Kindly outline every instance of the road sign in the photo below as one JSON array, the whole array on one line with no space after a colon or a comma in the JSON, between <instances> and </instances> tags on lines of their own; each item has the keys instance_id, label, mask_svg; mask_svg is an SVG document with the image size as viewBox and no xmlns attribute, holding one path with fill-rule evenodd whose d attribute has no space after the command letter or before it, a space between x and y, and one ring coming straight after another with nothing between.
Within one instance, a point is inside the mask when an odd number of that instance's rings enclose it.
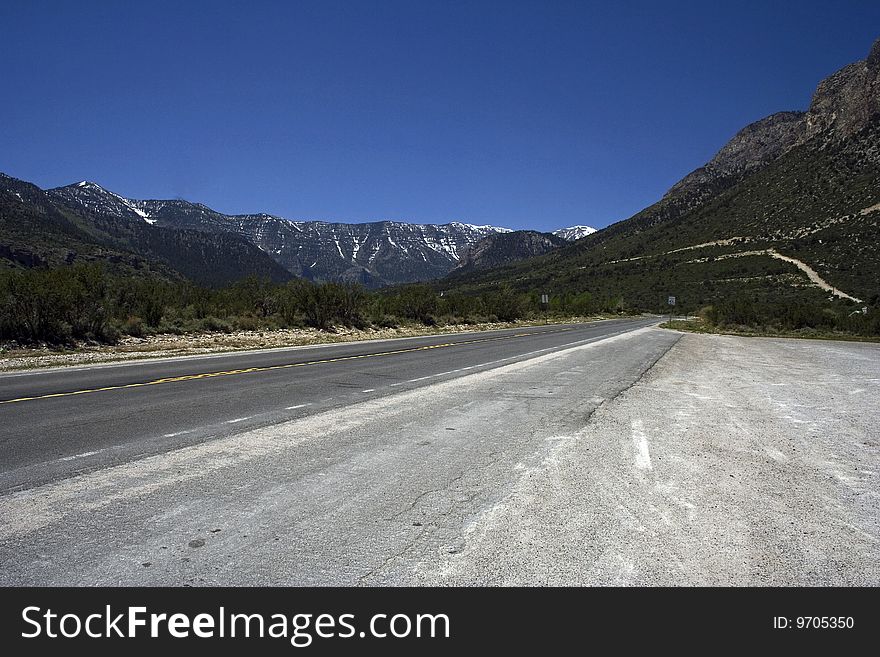
<instances>
[{"instance_id":1,"label":"road sign","mask_svg":"<svg viewBox=\"0 0 880 657\"><path fill-rule=\"evenodd\" d=\"M548 304L549 302L549 296L546 294L542 294L541 297L541 303L544 304Z\"/></svg>"},{"instance_id":2,"label":"road sign","mask_svg":"<svg viewBox=\"0 0 880 657\"><path fill-rule=\"evenodd\" d=\"M673 306L677 305L676 304L676 297L674 296L669 296L668 299L668 305Z\"/></svg>"}]
</instances>

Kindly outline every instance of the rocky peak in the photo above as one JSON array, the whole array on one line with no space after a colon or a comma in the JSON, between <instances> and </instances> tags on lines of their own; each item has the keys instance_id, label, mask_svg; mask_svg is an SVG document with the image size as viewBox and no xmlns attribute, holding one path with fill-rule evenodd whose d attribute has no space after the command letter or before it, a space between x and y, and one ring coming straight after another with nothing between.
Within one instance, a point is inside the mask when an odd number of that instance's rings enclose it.
<instances>
[{"instance_id":1,"label":"rocky peak","mask_svg":"<svg viewBox=\"0 0 880 657\"><path fill-rule=\"evenodd\" d=\"M803 135L804 129L803 119L806 113L794 111L783 111L771 115L748 125L737 133L707 164L693 171L670 189L666 196L695 190L720 178L747 172L761 167L774 160L795 145Z\"/></svg>"},{"instance_id":2,"label":"rocky peak","mask_svg":"<svg viewBox=\"0 0 880 657\"><path fill-rule=\"evenodd\" d=\"M880 67L880 37L874 43L865 63L866 67L869 71L877 71Z\"/></svg>"},{"instance_id":3,"label":"rocky peak","mask_svg":"<svg viewBox=\"0 0 880 657\"><path fill-rule=\"evenodd\" d=\"M9 176L7 174L0 172L0 193L5 192L11 194L20 201L27 201L32 203L41 204L46 201L45 193L39 188L31 183Z\"/></svg>"},{"instance_id":4,"label":"rocky peak","mask_svg":"<svg viewBox=\"0 0 880 657\"><path fill-rule=\"evenodd\" d=\"M873 45L867 58L844 67L826 78L819 83L807 112L785 111L770 115L743 128L705 165L693 171L671 188L664 197L692 198L693 203L699 203L702 198L712 193L711 189L718 181L761 168L797 146L818 137L827 138L847 138L865 127L880 114L880 38Z\"/></svg>"},{"instance_id":5,"label":"rocky peak","mask_svg":"<svg viewBox=\"0 0 880 657\"><path fill-rule=\"evenodd\" d=\"M806 141L819 136L843 138L851 136L868 125L880 112L880 38L874 44L867 58L846 66L820 82L813 96L806 118L806 129L801 141Z\"/></svg>"},{"instance_id":6,"label":"rocky peak","mask_svg":"<svg viewBox=\"0 0 880 657\"><path fill-rule=\"evenodd\" d=\"M70 185L47 190L48 195L54 200L65 204L71 207L79 208L91 212L101 213L148 223L153 223L148 213L143 210L141 202L137 202L110 191L96 183L84 180Z\"/></svg>"}]
</instances>

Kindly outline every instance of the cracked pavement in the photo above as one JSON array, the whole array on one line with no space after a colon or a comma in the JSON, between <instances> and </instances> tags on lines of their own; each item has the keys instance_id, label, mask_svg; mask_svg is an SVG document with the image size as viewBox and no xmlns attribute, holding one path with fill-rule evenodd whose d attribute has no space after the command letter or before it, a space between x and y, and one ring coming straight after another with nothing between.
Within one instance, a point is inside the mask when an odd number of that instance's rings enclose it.
<instances>
[{"instance_id":1,"label":"cracked pavement","mask_svg":"<svg viewBox=\"0 0 880 657\"><path fill-rule=\"evenodd\" d=\"M880 394L880 349L878 345L686 335L654 328L644 328L413 389L389 392L356 403L89 472L0 497L0 583L7 585L706 585L878 584L880 580L877 408L870 402Z\"/></svg>"},{"instance_id":2,"label":"cracked pavement","mask_svg":"<svg viewBox=\"0 0 880 657\"><path fill-rule=\"evenodd\" d=\"M679 338L678 334L654 329L639 330L410 390L390 393L358 403L82 474L0 497L0 578L3 584L132 585L373 585L418 583L464 549L468 523L501 500L553 447L555 437L582 427L593 410L631 384Z\"/></svg>"}]
</instances>

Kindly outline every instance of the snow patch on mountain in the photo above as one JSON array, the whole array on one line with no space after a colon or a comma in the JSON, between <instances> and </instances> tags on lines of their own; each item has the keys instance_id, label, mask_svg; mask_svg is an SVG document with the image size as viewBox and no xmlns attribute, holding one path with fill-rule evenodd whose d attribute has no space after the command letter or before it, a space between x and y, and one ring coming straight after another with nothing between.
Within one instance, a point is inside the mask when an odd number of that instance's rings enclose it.
<instances>
[{"instance_id":1,"label":"snow patch on mountain","mask_svg":"<svg viewBox=\"0 0 880 657\"><path fill-rule=\"evenodd\" d=\"M553 234L569 241L575 241L598 231L596 228L584 225L570 226L572 227L563 228L553 231Z\"/></svg>"},{"instance_id":2,"label":"snow patch on mountain","mask_svg":"<svg viewBox=\"0 0 880 657\"><path fill-rule=\"evenodd\" d=\"M355 223L292 220L265 213L226 215L201 204L178 200L133 200L114 193L92 182L82 182L48 191L58 199L94 212L148 222L161 229L193 229L202 231L234 233L246 239L269 255L291 273L319 281L331 280L356 281L372 287L439 278L449 273L460 261L469 248L487 236L512 232L510 228L453 221L446 224L429 224L386 221Z\"/></svg>"},{"instance_id":3,"label":"snow patch on mountain","mask_svg":"<svg viewBox=\"0 0 880 657\"><path fill-rule=\"evenodd\" d=\"M117 216L135 216L150 224L157 222L146 209L146 202L129 199L104 188L96 183L84 180L69 186L47 190L50 194L80 205L89 211L105 213Z\"/></svg>"}]
</instances>

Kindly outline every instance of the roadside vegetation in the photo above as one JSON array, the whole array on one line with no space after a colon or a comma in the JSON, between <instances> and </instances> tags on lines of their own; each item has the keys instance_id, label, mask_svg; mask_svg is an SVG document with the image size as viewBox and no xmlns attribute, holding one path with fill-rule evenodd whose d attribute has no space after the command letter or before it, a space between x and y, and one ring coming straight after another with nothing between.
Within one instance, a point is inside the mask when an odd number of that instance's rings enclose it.
<instances>
[{"instance_id":1,"label":"roadside vegetation","mask_svg":"<svg viewBox=\"0 0 880 657\"><path fill-rule=\"evenodd\" d=\"M0 342L5 349L31 346L74 347L85 344L116 344L124 335L140 338L156 335L230 334L236 332L310 328L331 334L346 329L366 330L487 325L508 322L559 320L563 318L635 314L654 309L625 303L621 297L568 288L548 296L549 303L541 304L542 290L522 291L503 284L488 292L442 291L425 283L370 291L354 283L314 283L300 279L281 283L251 276L225 287L213 288L163 277L129 276L111 272L102 264L92 263L49 269L7 270L0 273ZM668 323L668 327L707 332L814 337L880 338L880 308L876 297L863 304L829 300L816 290L816 300L763 294L733 294L692 312L698 319Z\"/></svg>"},{"instance_id":2,"label":"roadside vegetation","mask_svg":"<svg viewBox=\"0 0 880 657\"><path fill-rule=\"evenodd\" d=\"M874 305L855 308L851 305L821 306L795 301L759 304L746 297L734 297L728 300L702 308L693 319L673 319L660 325L666 328L705 333L828 339L855 339L880 340L880 311L874 299ZM867 312L862 312L862 308L867 308Z\"/></svg>"},{"instance_id":3,"label":"roadside vegetation","mask_svg":"<svg viewBox=\"0 0 880 657\"><path fill-rule=\"evenodd\" d=\"M332 332L342 327L359 329L422 326L470 325L623 312L618 299L595 297L588 293L553 295L545 308L540 302L540 293L515 292L508 287L475 295L439 292L427 285L412 285L371 292L356 284L334 283L315 284L301 279L278 284L263 278L249 277L222 288L210 288L183 281L112 274L103 265L93 263L52 269L9 270L0 273L0 339L8 346L50 345L65 346L87 343L115 344L124 335L139 337L160 334L230 333L234 331L263 331L307 327Z\"/></svg>"}]
</instances>

